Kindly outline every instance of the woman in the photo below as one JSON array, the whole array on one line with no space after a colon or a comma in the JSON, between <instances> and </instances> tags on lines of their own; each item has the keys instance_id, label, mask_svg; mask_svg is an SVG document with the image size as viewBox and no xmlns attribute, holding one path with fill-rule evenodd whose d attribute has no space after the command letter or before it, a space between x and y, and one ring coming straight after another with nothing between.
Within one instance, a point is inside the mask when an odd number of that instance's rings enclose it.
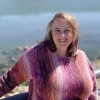
<instances>
[{"instance_id":1,"label":"woman","mask_svg":"<svg viewBox=\"0 0 100 100\"><path fill-rule=\"evenodd\" d=\"M74 18L74 17L68 14L62 13L57 13L48 25L47 30L47 34L44 40L37 45L30 48L26 51L23 54L14 66L0 78L0 96L2 96L10 91L23 82L30 80L28 96L28 100L98 100L97 89L96 78L91 64L88 58L85 53L81 50L79 50L77 44L78 44L79 32L79 27L77 22Z\"/></svg>"}]
</instances>

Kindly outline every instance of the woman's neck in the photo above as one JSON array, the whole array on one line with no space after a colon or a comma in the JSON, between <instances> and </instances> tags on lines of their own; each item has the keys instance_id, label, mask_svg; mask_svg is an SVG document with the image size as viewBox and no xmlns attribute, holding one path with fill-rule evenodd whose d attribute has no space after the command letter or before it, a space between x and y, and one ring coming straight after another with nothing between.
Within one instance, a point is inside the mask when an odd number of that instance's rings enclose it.
<instances>
[{"instance_id":1,"label":"woman's neck","mask_svg":"<svg viewBox=\"0 0 100 100\"><path fill-rule=\"evenodd\" d=\"M67 53L66 49L65 51L58 50L57 49L56 54L61 57L66 57L66 51Z\"/></svg>"}]
</instances>

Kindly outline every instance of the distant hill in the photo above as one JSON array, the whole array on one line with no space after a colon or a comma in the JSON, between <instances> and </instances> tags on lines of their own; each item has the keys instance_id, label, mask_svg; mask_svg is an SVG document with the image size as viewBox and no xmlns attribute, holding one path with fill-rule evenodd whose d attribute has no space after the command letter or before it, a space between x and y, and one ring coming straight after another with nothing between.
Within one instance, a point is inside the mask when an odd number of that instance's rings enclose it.
<instances>
[{"instance_id":1,"label":"distant hill","mask_svg":"<svg viewBox=\"0 0 100 100\"><path fill-rule=\"evenodd\" d=\"M90 11L88 12L93 11L100 11L100 0L68 0L70 1L66 0L58 0L60 1L56 0L0 0L0 13L1 15L8 14L30 14L44 12L57 12L61 11L68 12L85 12Z\"/></svg>"}]
</instances>

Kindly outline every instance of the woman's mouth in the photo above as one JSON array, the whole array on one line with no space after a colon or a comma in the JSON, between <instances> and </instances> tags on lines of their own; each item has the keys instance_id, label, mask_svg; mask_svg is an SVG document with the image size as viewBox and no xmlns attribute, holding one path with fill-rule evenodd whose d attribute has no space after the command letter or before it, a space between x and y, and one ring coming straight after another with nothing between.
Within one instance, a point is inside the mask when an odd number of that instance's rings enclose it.
<instances>
[{"instance_id":1,"label":"woman's mouth","mask_svg":"<svg viewBox=\"0 0 100 100\"><path fill-rule=\"evenodd\" d=\"M68 39L64 40L59 39L60 42L63 43L67 41L67 40Z\"/></svg>"}]
</instances>

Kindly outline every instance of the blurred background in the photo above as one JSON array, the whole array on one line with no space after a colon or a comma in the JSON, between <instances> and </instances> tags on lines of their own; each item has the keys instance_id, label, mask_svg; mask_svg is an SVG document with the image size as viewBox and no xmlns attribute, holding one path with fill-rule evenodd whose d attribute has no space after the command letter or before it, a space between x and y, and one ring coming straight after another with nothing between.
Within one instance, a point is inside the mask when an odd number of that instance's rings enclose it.
<instances>
[{"instance_id":1,"label":"blurred background","mask_svg":"<svg viewBox=\"0 0 100 100\"><path fill-rule=\"evenodd\" d=\"M57 12L63 12L71 14L77 19L80 25L80 33L79 48L85 51L92 63L93 63L94 67L95 70L100 68L100 0L0 0L0 75L1 75L9 68L14 64L23 52L24 51L28 48L36 44L37 43L36 41L42 40L44 37L46 33L46 28L48 23L53 17Z\"/></svg>"},{"instance_id":2,"label":"blurred background","mask_svg":"<svg viewBox=\"0 0 100 100\"><path fill-rule=\"evenodd\" d=\"M27 46L25 45L31 46L35 44L37 40L42 40L45 35L46 31L46 27L48 23L52 18L56 12L65 12L74 15L78 21L80 25L80 42L79 44L81 49L84 49L91 60L95 60L98 58L100 58L100 30L99 32L100 26L100 1L98 0L73 0L61 0L37 0L0 0L0 50L10 50L15 48L18 46Z\"/></svg>"}]
</instances>

